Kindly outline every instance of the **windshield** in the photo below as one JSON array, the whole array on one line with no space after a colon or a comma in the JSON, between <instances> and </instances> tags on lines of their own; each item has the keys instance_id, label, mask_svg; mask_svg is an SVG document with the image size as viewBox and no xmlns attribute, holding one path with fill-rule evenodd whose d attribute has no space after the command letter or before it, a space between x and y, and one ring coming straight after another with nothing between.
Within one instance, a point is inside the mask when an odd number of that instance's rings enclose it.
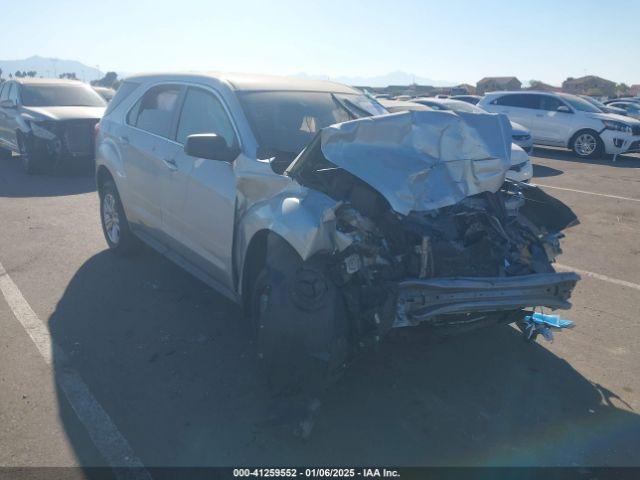
<instances>
[{"instance_id":1,"label":"windshield","mask_svg":"<svg viewBox=\"0 0 640 480\"><path fill-rule=\"evenodd\" d=\"M327 126L363 117L388 113L381 105L364 95L350 94L334 94L327 92L260 91L262 92L246 92L239 95L245 113L258 140L262 157L287 155L292 159L310 142L318 131Z\"/></svg>"},{"instance_id":2,"label":"windshield","mask_svg":"<svg viewBox=\"0 0 640 480\"><path fill-rule=\"evenodd\" d=\"M601 110L603 110L607 108L603 103L593 98L586 96L582 97L580 97L593 105L597 107Z\"/></svg>"},{"instance_id":3,"label":"windshield","mask_svg":"<svg viewBox=\"0 0 640 480\"><path fill-rule=\"evenodd\" d=\"M566 94L561 94L561 98L569 104L573 108L579 111L589 112L594 113L601 113L600 109L591 103L584 99L577 96Z\"/></svg>"},{"instance_id":4,"label":"windshield","mask_svg":"<svg viewBox=\"0 0 640 480\"><path fill-rule=\"evenodd\" d=\"M22 105L29 107L68 106L80 106L101 107L105 106L104 100L92 89L88 86L82 85L73 85L63 84L57 85L51 84L45 85L23 85L21 89Z\"/></svg>"}]
</instances>

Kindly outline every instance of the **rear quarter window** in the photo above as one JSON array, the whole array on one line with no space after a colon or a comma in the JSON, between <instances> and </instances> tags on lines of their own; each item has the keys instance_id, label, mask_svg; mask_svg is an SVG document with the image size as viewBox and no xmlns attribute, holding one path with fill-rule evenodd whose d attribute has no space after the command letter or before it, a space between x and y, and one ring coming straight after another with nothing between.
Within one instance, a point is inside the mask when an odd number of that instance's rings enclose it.
<instances>
[{"instance_id":1,"label":"rear quarter window","mask_svg":"<svg viewBox=\"0 0 640 480\"><path fill-rule=\"evenodd\" d=\"M110 113L136 90L140 84L135 82L125 81L119 87L111 101L109 102L104 114L105 117L109 115Z\"/></svg>"}]
</instances>

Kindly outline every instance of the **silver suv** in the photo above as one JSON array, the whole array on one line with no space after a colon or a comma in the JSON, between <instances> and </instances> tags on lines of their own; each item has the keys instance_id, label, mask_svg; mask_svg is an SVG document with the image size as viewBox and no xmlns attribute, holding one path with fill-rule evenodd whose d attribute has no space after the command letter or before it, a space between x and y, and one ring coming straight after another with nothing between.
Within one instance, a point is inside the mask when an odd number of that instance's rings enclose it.
<instances>
[{"instance_id":1,"label":"silver suv","mask_svg":"<svg viewBox=\"0 0 640 480\"><path fill-rule=\"evenodd\" d=\"M604 112L588 101L575 95L560 93L527 91L515 92L493 92L487 94L477 105L488 111L506 114L513 121L523 125L531 131L534 144L570 148L580 157L587 158L601 157L604 153L616 155L640 150L640 122L629 117Z\"/></svg>"},{"instance_id":2,"label":"silver suv","mask_svg":"<svg viewBox=\"0 0 640 480\"><path fill-rule=\"evenodd\" d=\"M502 115L423 111L388 114L375 100L352 88L333 83L284 78L231 75L166 74L131 77L120 86L97 129L96 174L103 228L109 248L118 253L132 253L140 239L244 307L273 387L280 388L316 372L324 378L339 371L356 352L380 341L390 329L425 323L438 328L465 329L488 324L522 322L530 307L569 308L568 299L579 276L571 272L556 273L550 264L559 250L560 231L577 220L569 208L532 186L504 180L510 165L511 142L509 121ZM536 332L531 325L522 325L531 338Z\"/></svg>"}]
</instances>

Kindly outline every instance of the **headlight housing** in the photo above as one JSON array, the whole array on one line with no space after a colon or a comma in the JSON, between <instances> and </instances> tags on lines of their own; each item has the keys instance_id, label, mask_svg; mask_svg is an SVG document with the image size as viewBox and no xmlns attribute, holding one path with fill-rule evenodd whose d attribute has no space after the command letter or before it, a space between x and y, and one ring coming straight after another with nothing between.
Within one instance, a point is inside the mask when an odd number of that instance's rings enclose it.
<instances>
[{"instance_id":1,"label":"headlight housing","mask_svg":"<svg viewBox=\"0 0 640 480\"><path fill-rule=\"evenodd\" d=\"M50 122L46 121L41 121L39 122L32 120L29 123L33 133L35 136L48 140L52 140L56 139L56 135L51 131L54 125Z\"/></svg>"},{"instance_id":2,"label":"headlight housing","mask_svg":"<svg viewBox=\"0 0 640 480\"><path fill-rule=\"evenodd\" d=\"M629 125L622 122L610 120L603 120L603 123L606 129L632 134L632 127Z\"/></svg>"}]
</instances>

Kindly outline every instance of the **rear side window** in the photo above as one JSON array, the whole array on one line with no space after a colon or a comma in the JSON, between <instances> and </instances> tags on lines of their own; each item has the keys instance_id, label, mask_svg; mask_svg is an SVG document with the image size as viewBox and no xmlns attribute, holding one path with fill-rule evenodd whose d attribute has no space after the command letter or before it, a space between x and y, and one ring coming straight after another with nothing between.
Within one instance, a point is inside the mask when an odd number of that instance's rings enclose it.
<instances>
[{"instance_id":1,"label":"rear side window","mask_svg":"<svg viewBox=\"0 0 640 480\"><path fill-rule=\"evenodd\" d=\"M183 144L186 143L186 139L189 135L201 133L214 133L224 138L228 146L232 147L236 145L236 140L232 124L223 106L216 96L210 92L197 88L188 88L186 95L178 125L176 141Z\"/></svg>"},{"instance_id":2,"label":"rear side window","mask_svg":"<svg viewBox=\"0 0 640 480\"><path fill-rule=\"evenodd\" d=\"M539 100L538 95L523 94L511 94L498 97L493 103L497 105L515 107L522 108L539 109Z\"/></svg>"},{"instance_id":3,"label":"rear side window","mask_svg":"<svg viewBox=\"0 0 640 480\"><path fill-rule=\"evenodd\" d=\"M17 105L18 101L18 85L16 84L12 84L10 89L9 91L8 98L14 101Z\"/></svg>"},{"instance_id":4,"label":"rear side window","mask_svg":"<svg viewBox=\"0 0 640 480\"><path fill-rule=\"evenodd\" d=\"M127 117L127 123L138 128L166 138L173 138L172 131L172 123L182 89L182 87L175 85L159 85L148 90L138 101L130 111Z\"/></svg>"},{"instance_id":5,"label":"rear side window","mask_svg":"<svg viewBox=\"0 0 640 480\"><path fill-rule=\"evenodd\" d=\"M108 115L130 95L140 84L134 82L126 81L121 84L112 100L109 102L104 114L105 118Z\"/></svg>"}]
</instances>

